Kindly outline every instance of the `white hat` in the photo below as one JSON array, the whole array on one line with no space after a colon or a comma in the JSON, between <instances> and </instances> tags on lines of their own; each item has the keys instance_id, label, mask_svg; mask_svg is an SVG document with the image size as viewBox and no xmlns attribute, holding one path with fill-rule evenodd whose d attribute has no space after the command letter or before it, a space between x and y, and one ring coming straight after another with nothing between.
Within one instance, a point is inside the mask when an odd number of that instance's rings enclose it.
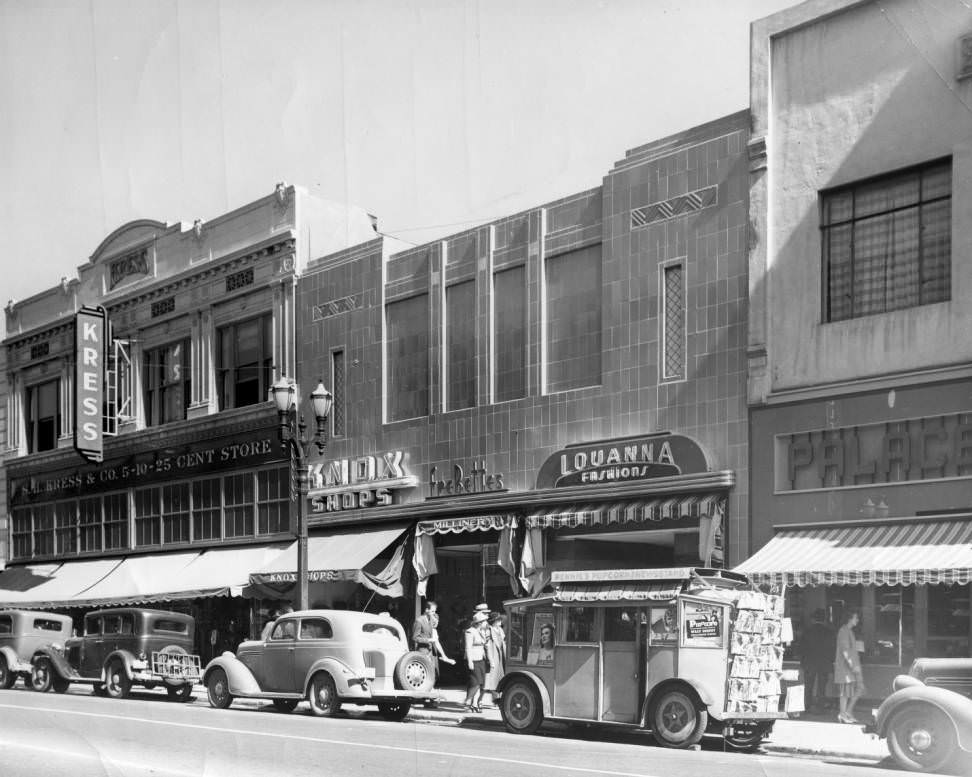
<instances>
[{"instance_id":1,"label":"white hat","mask_svg":"<svg viewBox=\"0 0 972 777\"><path fill-rule=\"evenodd\" d=\"M483 612L475 612L472 618L472 624L474 625L482 623L488 620L488 616Z\"/></svg>"},{"instance_id":2,"label":"white hat","mask_svg":"<svg viewBox=\"0 0 972 777\"><path fill-rule=\"evenodd\" d=\"M490 608L488 604L484 603L475 605L474 612L488 612Z\"/></svg>"}]
</instances>

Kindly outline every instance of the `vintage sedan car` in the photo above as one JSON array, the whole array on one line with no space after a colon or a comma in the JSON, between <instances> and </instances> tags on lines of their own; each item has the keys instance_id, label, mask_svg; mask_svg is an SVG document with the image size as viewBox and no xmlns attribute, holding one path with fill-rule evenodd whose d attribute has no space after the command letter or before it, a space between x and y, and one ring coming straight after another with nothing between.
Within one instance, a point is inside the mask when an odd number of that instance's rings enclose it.
<instances>
[{"instance_id":1,"label":"vintage sedan car","mask_svg":"<svg viewBox=\"0 0 972 777\"><path fill-rule=\"evenodd\" d=\"M27 685L32 671L31 658L38 650L49 646L62 651L65 641L72 635L72 620L69 616L36 611L13 610L0 613L0 688L7 689L13 687L18 677L22 676Z\"/></svg>"},{"instance_id":2,"label":"vintage sedan car","mask_svg":"<svg viewBox=\"0 0 972 777\"><path fill-rule=\"evenodd\" d=\"M886 738L891 755L901 767L914 771L944 771L961 768L972 760L972 659L941 659L919 658L912 665L907 675L899 675L893 681L891 694L874 713L875 724L869 729Z\"/></svg>"},{"instance_id":3,"label":"vintage sedan car","mask_svg":"<svg viewBox=\"0 0 972 777\"><path fill-rule=\"evenodd\" d=\"M32 687L43 693L53 688L57 692L64 692L71 683L89 683L96 694L119 698L127 697L134 683L150 689L163 683L171 700L185 701L190 698L193 684L200 680L201 658L192 653L195 622L191 616L174 612L133 607L101 610L87 614L84 620L84 636L67 639L63 649L51 646L37 649L32 658Z\"/></svg>"},{"instance_id":4,"label":"vintage sedan car","mask_svg":"<svg viewBox=\"0 0 972 777\"><path fill-rule=\"evenodd\" d=\"M206 665L203 679L207 687L210 704L219 709L228 707L235 697L270 699L279 711L290 712L305 698L313 715L330 716L337 712L342 704L377 705L380 713L388 720L403 720L413 703L433 701L434 669L429 657L409 650L402 626L391 617L343 610L307 610L287 614L277 619L265 640L246 641L240 644L235 654L227 651Z\"/></svg>"}]
</instances>

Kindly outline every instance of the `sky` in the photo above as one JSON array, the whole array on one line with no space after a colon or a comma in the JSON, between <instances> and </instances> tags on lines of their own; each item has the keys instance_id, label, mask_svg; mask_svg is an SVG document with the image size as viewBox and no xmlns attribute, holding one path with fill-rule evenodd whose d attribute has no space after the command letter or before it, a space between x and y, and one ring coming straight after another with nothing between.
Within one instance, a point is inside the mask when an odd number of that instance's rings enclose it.
<instances>
[{"instance_id":1,"label":"sky","mask_svg":"<svg viewBox=\"0 0 972 777\"><path fill-rule=\"evenodd\" d=\"M795 3L791 0L177 0L0 0L0 304L28 297L76 274L106 235L133 219L148 218L170 223L209 219L273 192L276 182L301 185L317 196L360 206L376 216L380 232L419 244L595 186L628 149L748 107L749 23Z\"/></svg>"}]
</instances>

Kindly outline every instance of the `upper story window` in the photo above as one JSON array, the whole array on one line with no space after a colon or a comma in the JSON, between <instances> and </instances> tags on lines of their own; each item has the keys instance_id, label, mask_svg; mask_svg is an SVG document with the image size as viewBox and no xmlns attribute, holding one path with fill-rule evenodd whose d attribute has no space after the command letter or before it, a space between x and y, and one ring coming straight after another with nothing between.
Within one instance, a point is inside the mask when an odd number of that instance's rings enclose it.
<instances>
[{"instance_id":1,"label":"upper story window","mask_svg":"<svg viewBox=\"0 0 972 777\"><path fill-rule=\"evenodd\" d=\"M190 368L189 354L190 344L188 339L147 351L145 358L145 409L146 425L153 426L186 419L191 395Z\"/></svg>"},{"instance_id":2,"label":"upper story window","mask_svg":"<svg viewBox=\"0 0 972 777\"><path fill-rule=\"evenodd\" d=\"M601 244L546 258L544 265L546 305L545 358L545 391L551 393L597 385L601 383L601 307L602 293L601 270Z\"/></svg>"},{"instance_id":3,"label":"upper story window","mask_svg":"<svg viewBox=\"0 0 972 777\"><path fill-rule=\"evenodd\" d=\"M824 321L831 322L943 301L950 299L951 242L951 159L936 162L838 189L822 194L822 239L824 284Z\"/></svg>"},{"instance_id":4,"label":"upper story window","mask_svg":"<svg viewBox=\"0 0 972 777\"><path fill-rule=\"evenodd\" d=\"M53 380L27 387L26 396L26 425L28 453L55 449L61 429L61 423L59 393L59 380Z\"/></svg>"},{"instance_id":5,"label":"upper story window","mask_svg":"<svg viewBox=\"0 0 972 777\"><path fill-rule=\"evenodd\" d=\"M391 421L426 416L430 413L429 386L429 298L426 293L388 303L385 310L387 334L386 344L387 354L387 420Z\"/></svg>"},{"instance_id":6,"label":"upper story window","mask_svg":"<svg viewBox=\"0 0 972 777\"><path fill-rule=\"evenodd\" d=\"M271 383L273 361L272 316L268 314L260 317L229 325L218 330L217 388L221 410L257 404L267 399Z\"/></svg>"}]
</instances>

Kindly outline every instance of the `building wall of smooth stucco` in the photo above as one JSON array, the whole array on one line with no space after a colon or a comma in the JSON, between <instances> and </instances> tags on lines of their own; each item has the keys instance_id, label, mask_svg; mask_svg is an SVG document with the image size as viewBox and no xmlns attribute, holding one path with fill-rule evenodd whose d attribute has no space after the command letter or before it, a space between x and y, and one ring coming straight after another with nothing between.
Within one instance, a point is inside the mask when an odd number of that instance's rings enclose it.
<instances>
[{"instance_id":1,"label":"building wall of smooth stucco","mask_svg":"<svg viewBox=\"0 0 972 777\"><path fill-rule=\"evenodd\" d=\"M972 79L956 80L958 35L972 30L972 9L959 3L890 2L855 4L769 38L769 85L761 99L755 84L754 112L765 103L768 115L754 118L754 125L767 130L768 230L765 271L751 278L756 293L766 297L767 389L771 392L965 363L972 360L972 307L968 303L972 293ZM832 323L822 323L822 266L818 203L820 191L946 156L953 159L952 222L952 276L950 301ZM761 45L754 34L754 51Z\"/></svg>"}]
</instances>

